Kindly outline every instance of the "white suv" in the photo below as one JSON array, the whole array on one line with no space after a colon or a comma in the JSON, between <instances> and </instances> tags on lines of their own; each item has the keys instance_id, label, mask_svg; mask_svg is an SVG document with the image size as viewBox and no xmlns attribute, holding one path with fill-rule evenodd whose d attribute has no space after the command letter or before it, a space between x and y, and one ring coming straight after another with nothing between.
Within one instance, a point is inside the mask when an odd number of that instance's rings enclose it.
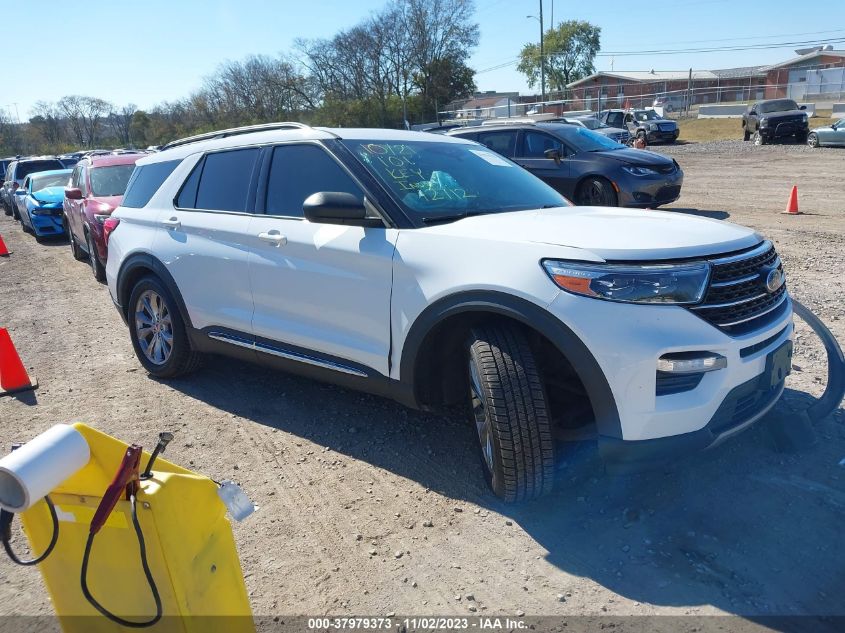
<instances>
[{"instance_id":1,"label":"white suv","mask_svg":"<svg viewBox=\"0 0 845 633\"><path fill-rule=\"evenodd\" d=\"M604 460L616 471L636 469L715 444L761 418L778 400L791 365L792 307L774 246L751 230L725 222L653 211L574 207L550 187L492 150L461 138L391 130L311 128L300 124L274 124L219 132L177 141L138 162L122 204L110 220L107 271L109 290L128 327L139 360L149 373L165 379L191 371L207 351L236 356L388 397L422 410L463 405L476 428L491 488L507 501L529 499L549 491L553 483L556 441L596 437Z\"/></svg>"}]
</instances>

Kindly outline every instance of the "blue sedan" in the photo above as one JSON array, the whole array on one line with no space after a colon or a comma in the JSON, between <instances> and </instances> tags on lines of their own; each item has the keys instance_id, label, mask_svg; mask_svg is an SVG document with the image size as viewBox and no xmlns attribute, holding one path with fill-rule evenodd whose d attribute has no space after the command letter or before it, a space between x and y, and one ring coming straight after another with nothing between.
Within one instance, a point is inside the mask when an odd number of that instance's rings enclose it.
<instances>
[{"instance_id":1,"label":"blue sedan","mask_svg":"<svg viewBox=\"0 0 845 633\"><path fill-rule=\"evenodd\" d=\"M63 210L64 190L67 185L72 169L37 172L26 176L20 188L15 191L14 195L23 229L34 234L36 238L64 235Z\"/></svg>"}]
</instances>

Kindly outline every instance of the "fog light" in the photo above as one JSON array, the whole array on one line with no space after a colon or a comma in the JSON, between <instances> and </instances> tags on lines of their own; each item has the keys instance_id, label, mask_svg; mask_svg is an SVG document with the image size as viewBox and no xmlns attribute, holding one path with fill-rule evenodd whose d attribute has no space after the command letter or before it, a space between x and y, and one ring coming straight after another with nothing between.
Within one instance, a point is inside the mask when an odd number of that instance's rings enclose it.
<instances>
[{"instance_id":1,"label":"fog light","mask_svg":"<svg viewBox=\"0 0 845 633\"><path fill-rule=\"evenodd\" d=\"M657 361L657 370L661 372L680 374L698 373L718 370L727 367L727 359L723 356L713 353L689 352L666 354Z\"/></svg>"}]
</instances>

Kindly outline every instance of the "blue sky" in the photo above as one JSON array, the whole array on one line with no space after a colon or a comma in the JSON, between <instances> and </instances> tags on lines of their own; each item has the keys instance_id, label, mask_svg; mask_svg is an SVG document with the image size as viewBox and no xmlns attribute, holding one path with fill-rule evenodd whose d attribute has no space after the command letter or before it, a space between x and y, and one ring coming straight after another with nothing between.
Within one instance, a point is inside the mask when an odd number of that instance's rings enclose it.
<instances>
[{"instance_id":1,"label":"blue sky","mask_svg":"<svg viewBox=\"0 0 845 633\"><path fill-rule=\"evenodd\" d=\"M329 37L382 7L384 0L155 0L133 1L89 0L79 3L39 0L26 0L15 19L35 32L14 37L6 24L7 41L18 42L5 50L5 70L13 69L17 80L5 81L0 92L0 107L27 118L33 102L74 94L97 96L121 105L132 102L143 108L185 96L223 61L258 54L273 55L291 50L295 38ZM841 0L821 0L808 4L792 0L652 0L588 2L554 0L554 20L586 19L602 27L602 48L606 51L625 51L772 43L802 40L845 39L845 17ZM539 23L525 16L538 13L539 0L477 0L475 18L481 29L481 42L468 63L478 71L514 60L523 44L538 39ZM791 58L794 46L767 50L614 57L615 70L651 70L708 69L771 63ZM478 89L529 92L524 78L513 65L476 75ZM598 57L597 68L610 70L611 57ZM552 0L544 0L546 24L551 20Z\"/></svg>"}]
</instances>

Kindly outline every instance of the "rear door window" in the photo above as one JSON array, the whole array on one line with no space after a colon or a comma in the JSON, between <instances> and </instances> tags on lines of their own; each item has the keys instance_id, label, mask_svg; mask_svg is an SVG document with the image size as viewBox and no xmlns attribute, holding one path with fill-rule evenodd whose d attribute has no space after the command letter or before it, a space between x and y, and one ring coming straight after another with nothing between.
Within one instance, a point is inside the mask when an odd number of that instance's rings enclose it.
<instances>
[{"instance_id":1,"label":"rear door window","mask_svg":"<svg viewBox=\"0 0 845 633\"><path fill-rule=\"evenodd\" d=\"M178 160L164 161L136 167L127 186L127 190L122 202L122 206L133 208L143 208L182 160Z\"/></svg>"},{"instance_id":2,"label":"rear door window","mask_svg":"<svg viewBox=\"0 0 845 633\"><path fill-rule=\"evenodd\" d=\"M489 148L506 157L510 158L515 156L517 132L516 130L505 130L478 134L478 141Z\"/></svg>"},{"instance_id":3,"label":"rear door window","mask_svg":"<svg viewBox=\"0 0 845 633\"><path fill-rule=\"evenodd\" d=\"M349 193L363 201L363 193L354 181L325 150L315 145L288 145L275 147L268 179L265 212L269 215L292 217L303 217L303 201L315 192L338 192Z\"/></svg>"},{"instance_id":4,"label":"rear door window","mask_svg":"<svg viewBox=\"0 0 845 633\"><path fill-rule=\"evenodd\" d=\"M241 212L247 212L254 171L260 152L259 147L211 153L206 156L199 180L194 208L198 209Z\"/></svg>"}]
</instances>

